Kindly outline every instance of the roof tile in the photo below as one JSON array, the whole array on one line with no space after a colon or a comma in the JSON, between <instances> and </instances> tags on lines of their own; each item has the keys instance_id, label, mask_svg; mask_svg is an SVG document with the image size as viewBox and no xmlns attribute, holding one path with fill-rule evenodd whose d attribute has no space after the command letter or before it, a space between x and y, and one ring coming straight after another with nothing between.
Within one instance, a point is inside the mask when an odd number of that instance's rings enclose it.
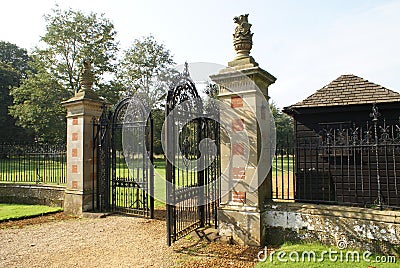
<instances>
[{"instance_id":1,"label":"roof tile","mask_svg":"<svg viewBox=\"0 0 400 268\"><path fill-rule=\"evenodd\" d=\"M289 108L314 107L343 105L352 104L367 104L372 103L395 102L400 102L400 94L386 88L354 75L342 75L304 100L288 107Z\"/></svg>"}]
</instances>

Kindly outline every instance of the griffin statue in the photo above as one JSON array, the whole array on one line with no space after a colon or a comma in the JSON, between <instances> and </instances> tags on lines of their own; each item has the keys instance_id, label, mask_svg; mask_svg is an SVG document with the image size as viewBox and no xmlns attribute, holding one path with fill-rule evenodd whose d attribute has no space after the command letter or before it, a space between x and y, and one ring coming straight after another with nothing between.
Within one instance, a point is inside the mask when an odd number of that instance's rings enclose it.
<instances>
[{"instance_id":1,"label":"griffin statue","mask_svg":"<svg viewBox=\"0 0 400 268\"><path fill-rule=\"evenodd\" d=\"M253 34L250 29L252 25L248 21L248 15L250 14L246 14L235 17L234 16L234 21L237 25L235 29L235 31L233 35L233 41L234 45L237 55L236 59L239 59L249 57L250 51L252 47L252 38Z\"/></svg>"}]
</instances>

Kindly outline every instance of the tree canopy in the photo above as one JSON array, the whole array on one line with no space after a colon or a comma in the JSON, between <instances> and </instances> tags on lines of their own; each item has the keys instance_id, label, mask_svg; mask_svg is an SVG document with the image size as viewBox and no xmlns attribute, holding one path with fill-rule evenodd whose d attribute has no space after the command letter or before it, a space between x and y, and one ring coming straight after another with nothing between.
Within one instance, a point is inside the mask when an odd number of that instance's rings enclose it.
<instances>
[{"instance_id":1,"label":"tree canopy","mask_svg":"<svg viewBox=\"0 0 400 268\"><path fill-rule=\"evenodd\" d=\"M166 95L169 83L173 77L178 73L173 67L175 63L170 51L162 44L158 43L153 36L148 36L143 38L134 40L133 44L125 51L121 62L118 69L118 80L122 87L124 95L129 95L138 94L142 99L146 101L149 107L155 106L162 106L162 101Z\"/></svg>"},{"instance_id":2,"label":"tree canopy","mask_svg":"<svg viewBox=\"0 0 400 268\"><path fill-rule=\"evenodd\" d=\"M55 7L50 14L45 15L46 27L46 33L41 39L42 45L33 51L33 60L31 66L34 71L28 72L22 81L22 85L14 87L10 92L14 99L13 104L10 108L10 113L16 118L19 125L34 131L35 135L45 141L65 140L65 110L61 107L61 102L71 97L80 87L79 83L83 59L89 58L94 62L93 68L96 88L101 95L111 98L116 98L111 83L104 78L105 73L112 76L115 70L115 62L118 45L115 39L116 33L114 26L103 14L99 15L94 13L86 14L72 9L64 10Z\"/></svg>"},{"instance_id":3,"label":"tree canopy","mask_svg":"<svg viewBox=\"0 0 400 268\"><path fill-rule=\"evenodd\" d=\"M0 62L3 66L7 65L16 71L17 74L22 78L22 77L26 77L26 73L30 68L28 64L30 58L28 54L26 49L18 47L17 45L4 41L0 41Z\"/></svg>"},{"instance_id":4,"label":"tree canopy","mask_svg":"<svg viewBox=\"0 0 400 268\"><path fill-rule=\"evenodd\" d=\"M79 87L80 72L83 60L87 58L91 59L93 63L93 72L95 76L95 84L100 87L104 82L102 75L106 73L114 73L115 67L116 54L118 50L118 44L116 40L116 33L113 23L108 19L104 17L104 14L99 15L95 13L85 14L83 12L71 9L65 10L54 8L51 14L45 15L46 27L46 33L41 39L43 46L36 48L35 53L45 65L46 69L67 89L71 92L77 91Z\"/></svg>"},{"instance_id":5,"label":"tree canopy","mask_svg":"<svg viewBox=\"0 0 400 268\"><path fill-rule=\"evenodd\" d=\"M66 131L65 110L61 106L61 101L69 98L73 95L68 91L50 74L43 69L39 69L36 73L32 73L28 74L28 78L23 80L21 86L14 88L11 93L14 99L14 105L10 107L10 113L16 118L19 125L34 132L36 137L40 140L50 142L58 142L64 140Z\"/></svg>"},{"instance_id":6,"label":"tree canopy","mask_svg":"<svg viewBox=\"0 0 400 268\"><path fill-rule=\"evenodd\" d=\"M294 145L294 125L292 117L291 117L284 113L278 108L274 102L273 101L270 105L270 109L274 117L276 129L276 142L277 148L283 148L285 149L289 147Z\"/></svg>"},{"instance_id":7,"label":"tree canopy","mask_svg":"<svg viewBox=\"0 0 400 268\"><path fill-rule=\"evenodd\" d=\"M8 108L13 103L13 99L9 92L12 87L18 87L22 78L26 77L27 72L30 68L28 64L30 58L26 50L17 46L17 45L4 41L0 41L0 125L0 136L2 140L7 140L7 141L24 138L27 134L24 130L16 126L14 118L9 115Z\"/></svg>"},{"instance_id":8,"label":"tree canopy","mask_svg":"<svg viewBox=\"0 0 400 268\"><path fill-rule=\"evenodd\" d=\"M36 137L45 141L52 141L65 140L65 110L61 107L61 102L71 97L80 88L79 84L83 60L90 58L93 63L94 83L94 90L102 97L112 103L116 103L120 97L135 95L143 99L149 107L155 107L159 109L163 106L168 87L171 80L178 72L173 69L174 62L171 52L167 49L152 36L136 39L128 49L123 53L121 61L117 63L118 44L113 23L102 14L91 13L87 14L81 11L71 9L63 10L56 6L50 13L45 15L46 29L45 33L40 39L40 44L32 50L32 55L28 56L26 50L10 49L3 49L0 43L0 56L7 60L0 62L0 73L4 73L0 79L6 78L9 82L7 88L13 88L1 95L0 98L8 98L8 104L2 108L6 113L9 108L9 113L17 120L17 124L34 133ZM157 125L162 124L164 115L160 114Z\"/></svg>"}]
</instances>

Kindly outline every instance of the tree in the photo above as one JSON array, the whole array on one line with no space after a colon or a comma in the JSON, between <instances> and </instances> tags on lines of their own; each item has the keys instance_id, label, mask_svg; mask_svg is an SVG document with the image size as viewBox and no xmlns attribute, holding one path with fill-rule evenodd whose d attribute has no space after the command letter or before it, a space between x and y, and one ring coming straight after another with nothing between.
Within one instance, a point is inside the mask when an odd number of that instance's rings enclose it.
<instances>
[{"instance_id":1,"label":"tree","mask_svg":"<svg viewBox=\"0 0 400 268\"><path fill-rule=\"evenodd\" d=\"M0 41L0 62L4 65L8 65L14 69L18 74L21 78L26 77L26 72L31 69L30 68L28 64L30 58L26 50L26 49L21 48L14 44L8 42L2 41Z\"/></svg>"},{"instance_id":2,"label":"tree","mask_svg":"<svg viewBox=\"0 0 400 268\"><path fill-rule=\"evenodd\" d=\"M153 36L148 36L143 38L134 40L133 44L125 51L121 62L118 69L118 81L122 96L130 96L134 95L142 100L147 107L152 110L154 122L154 152L157 154L162 154L161 133L165 115L163 108L166 94L172 80L178 73L173 67L174 61L170 51L162 44L158 43Z\"/></svg>"},{"instance_id":3,"label":"tree","mask_svg":"<svg viewBox=\"0 0 400 268\"><path fill-rule=\"evenodd\" d=\"M274 117L276 129L276 144L277 148L282 148L284 149L290 147L294 145L294 137L293 139L294 131L294 126L292 117L289 116L284 113L278 108L274 102L273 101L270 105L270 109Z\"/></svg>"},{"instance_id":4,"label":"tree","mask_svg":"<svg viewBox=\"0 0 400 268\"><path fill-rule=\"evenodd\" d=\"M32 131L39 140L49 142L57 142L65 140L66 127L65 114L65 109L61 107L61 101L69 98L73 95L68 91L50 74L38 66L37 73L29 72L27 78L23 80L21 85L12 89L11 94L14 100L14 105L10 107L10 114L16 118L19 125Z\"/></svg>"},{"instance_id":5,"label":"tree","mask_svg":"<svg viewBox=\"0 0 400 268\"><path fill-rule=\"evenodd\" d=\"M175 64L171 53L164 45L157 42L153 36L148 36L141 39L134 40L132 46L124 52L123 60L120 63L118 71L118 80L123 89L123 95L131 95L135 94L144 100L149 107L157 106L159 107L163 105L162 102L166 95L168 88L170 82L177 73L173 66Z\"/></svg>"},{"instance_id":6,"label":"tree","mask_svg":"<svg viewBox=\"0 0 400 268\"><path fill-rule=\"evenodd\" d=\"M8 107L13 104L13 99L10 93L10 88L19 86L21 79L25 77L28 70L30 69L28 65L30 58L26 50L8 42L0 41L0 123L0 136L2 140L9 141L25 138L28 133L21 128L16 126L15 119L8 114Z\"/></svg>"},{"instance_id":7,"label":"tree","mask_svg":"<svg viewBox=\"0 0 400 268\"><path fill-rule=\"evenodd\" d=\"M164 123L165 116L165 112L164 109L161 109L157 108L152 110L153 126L154 137L153 138L153 146L154 154L158 155L162 155L163 153L162 143L161 138L162 127Z\"/></svg>"},{"instance_id":8,"label":"tree","mask_svg":"<svg viewBox=\"0 0 400 268\"><path fill-rule=\"evenodd\" d=\"M93 62L93 72L95 76L95 83L100 89L105 83L101 76L106 73L113 74L115 71L115 66L116 54L118 50L118 44L115 39L116 33L114 26L111 21L104 17L104 14L99 15L95 13L86 14L72 9L62 10L56 7L51 14L45 15L46 25L46 34L40 39L44 44L44 48L37 48L35 52L39 57L51 75L57 79L63 86L71 92L76 92L79 88L80 73L83 60L89 57Z\"/></svg>"},{"instance_id":9,"label":"tree","mask_svg":"<svg viewBox=\"0 0 400 268\"><path fill-rule=\"evenodd\" d=\"M112 23L102 15L91 13L86 15L80 11L70 10L62 10L57 8L50 14L45 15L46 25L46 33L41 39L43 46L34 49L32 65L36 72L29 72L26 78L22 80L22 85L13 89L11 93L14 98L14 105L10 107L10 113L18 120L18 124L35 132L35 135L45 141L65 140L65 110L61 107L61 102L71 97L80 87L79 83L83 59L89 58L94 62L93 70L95 78L95 89L103 96L115 99L118 92L114 93L111 82L104 78L105 74L112 75L115 70L115 61L118 48L115 39L116 33Z\"/></svg>"}]
</instances>

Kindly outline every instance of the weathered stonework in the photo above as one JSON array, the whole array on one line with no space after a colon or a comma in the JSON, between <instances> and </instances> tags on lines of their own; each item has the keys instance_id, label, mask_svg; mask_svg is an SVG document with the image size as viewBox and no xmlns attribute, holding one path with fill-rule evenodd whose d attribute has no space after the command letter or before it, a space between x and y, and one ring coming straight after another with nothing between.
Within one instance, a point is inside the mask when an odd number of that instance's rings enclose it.
<instances>
[{"instance_id":1,"label":"weathered stonework","mask_svg":"<svg viewBox=\"0 0 400 268\"><path fill-rule=\"evenodd\" d=\"M96 191L96 186L94 182L94 167L96 159L93 153L93 121L99 118L102 112L102 106L103 102L92 89L93 81L93 76L90 71L91 70L90 61L85 61L82 73L81 88L74 97L62 103L67 110L67 181L64 204L64 213L80 216L85 211L93 210L93 205L95 201L92 194Z\"/></svg>"},{"instance_id":2,"label":"weathered stonework","mask_svg":"<svg viewBox=\"0 0 400 268\"><path fill-rule=\"evenodd\" d=\"M327 205L316 205L296 203L274 203L266 206L266 210L263 215L266 229L266 237L269 244L279 244L289 241L318 241L325 244L336 246L339 241L344 241L349 248L358 248L362 250L369 250L375 252L382 252L386 253L390 252L392 248L400 246L400 212L396 211L382 211L373 209Z\"/></svg>"},{"instance_id":3,"label":"weathered stonework","mask_svg":"<svg viewBox=\"0 0 400 268\"><path fill-rule=\"evenodd\" d=\"M218 208L219 235L226 240L242 245L258 246L266 244L265 225L262 221L264 213L254 207L248 206L241 206L223 205Z\"/></svg>"},{"instance_id":4,"label":"weathered stonework","mask_svg":"<svg viewBox=\"0 0 400 268\"><path fill-rule=\"evenodd\" d=\"M253 33L251 33L251 26L252 26L248 21L248 15L250 14L243 14L245 15L241 15L234 18L234 21L237 25L235 29L235 31L233 35L233 42L235 50L237 54L236 59L238 60L244 58L249 57L250 51L252 47L252 39Z\"/></svg>"},{"instance_id":5,"label":"weathered stonework","mask_svg":"<svg viewBox=\"0 0 400 268\"><path fill-rule=\"evenodd\" d=\"M48 205L46 206L62 207L64 200L64 194L65 186L47 185L23 184L17 183L0 183L0 203L10 203L29 204Z\"/></svg>"},{"instance_id":6,"label":"weathered stonework","mask_svg":"<svg viewBox=\"0 0 400 268\"><path fill-rule=\"evenodd\" d=\"M268 86L275 82L276 78L258 66L254 59L250 55L252 33L250 31L251 24L247 22L247 14L234 18L237 25L234 35L234 44L237 55L233 61L229 62L227 68L220 70L218 74L209 76L219 86L218 99L234 110L234 116L228 111L221 110L220 120L233 128L232 137L228 137L225 132L221 132L221 168L222 172L221 185L221 202L218 211L218 222L220 235L239 244L243 244L255 246L261 246L266 242L265 225L263 221L264 205L271 197L271 173L266 170L266 163L271 161L269 152L262 140L267 141L267 137L262 136L269 124L265 101L268 97ZM240 131L244 131L249 143L243 144L241 137Z\"/></svg>"}]
</instances>

